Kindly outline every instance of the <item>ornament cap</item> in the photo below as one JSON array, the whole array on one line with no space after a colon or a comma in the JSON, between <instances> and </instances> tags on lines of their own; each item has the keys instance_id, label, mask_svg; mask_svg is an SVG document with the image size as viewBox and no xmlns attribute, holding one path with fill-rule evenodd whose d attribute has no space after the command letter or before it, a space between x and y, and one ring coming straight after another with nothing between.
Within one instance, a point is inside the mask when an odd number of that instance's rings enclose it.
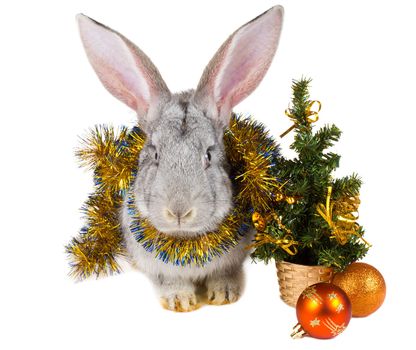
<instances>
[{"instance_id":1,"label":"ornament cap","mask_svg":"<svg viewBox=\"0 0 416 350\"><path fill-rule=\"evenodd\" d=\"M291 334L292 339L298 339L303 338L306 334L306 333L300 324L301 323L297 323L293 328L293 332Z\"/></svg>"}]
</instances>

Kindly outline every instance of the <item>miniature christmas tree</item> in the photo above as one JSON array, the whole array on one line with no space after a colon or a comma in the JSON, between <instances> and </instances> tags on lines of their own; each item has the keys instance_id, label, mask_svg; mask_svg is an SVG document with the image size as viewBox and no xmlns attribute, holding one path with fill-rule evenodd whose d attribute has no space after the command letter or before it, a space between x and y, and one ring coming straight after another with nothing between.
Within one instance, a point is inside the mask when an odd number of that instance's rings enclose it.
<instances>
[{"instance_id":1,"label":"miniature christmas tree","mask_svg":"<svg viewBox=\"0 0 416 350\"><path fill-rule=\"evenodd\" d=\"M340 139L341 131L334 125L326 125L313 133L313 123L318 120L319 102L310 100L309 87L311 80L302 79L292 83L293 92L292 105L286 112L295 124L282 137L294 128L295 132L294 142L290 146L298 155L293 159L281 158L276 166L276 174L281 184L276 196L276 204L274 209L267 213L254 213L253 218L257 231L253 258L267 261L273 258L277 261L285 261L305 265L323 265L342 271L351 262L361 259L367 252L370 245L363 239L364 229L357 222L358 217L359 193L361 181L356 173L336 180L331 175L339 165L340 156L327 150Z\"/></svg>"}]
</instances>

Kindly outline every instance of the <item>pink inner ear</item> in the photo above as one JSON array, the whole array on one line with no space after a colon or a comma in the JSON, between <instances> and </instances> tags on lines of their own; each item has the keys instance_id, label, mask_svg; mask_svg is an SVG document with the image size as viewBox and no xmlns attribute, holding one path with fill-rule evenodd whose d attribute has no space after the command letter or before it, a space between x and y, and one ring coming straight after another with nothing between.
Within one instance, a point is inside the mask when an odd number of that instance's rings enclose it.
<instances>
[{"instance_id":1,"label":"pink inner ear","mask_svg":"<svg viewBox=\"0 0 416 350\"><path fill-rule=\"evenodd\" d=\"M122 83L123 79L120 73L112 67L104 63L102 63L97 65L96 71L98 76L100 80L110 93L133 109L133 110L137 110L138 106L137 101L137 97L131 93L131 89L126 88L126 84Z\"/></svg>"},{"instance_id":2,"label":"pink inner ear","mask_svg":"<svg viewBox=\"0 0 416 350\"><path fill-rule=\"evenodd\" d=\"M82 15L78 17L81 37L90 62L104 86L117 98L142 115L146 113L150 102L151 94L149 83L150 78L143 66L137 64L141 60L135 56L136 52L128 44L126 39L110 29L99 24Z\"/></svg>"},{"instance_id":3,"label":"pink inner ear","mask_svg":"<svg viewBox=\"0 0 416 350\"><path fill-rule=\"evenodd\" d=\"M237 104L250 94L260 83L268 69L274 56L277 46L281 28L281 13L277 14L274 9L255 20L249 23L237 31L231 41L226 50L221 67L215 80L214 91L214 95L218 106L228 103L231 108Z\"/></svg>"},{"instance_id":4,"label":"pink inner ear","mask_svg":"<svg viewBox=\"0 0 416 350\"><path fill-rule=\"evenodd\" d=\"M220 99L219 103L224 102L225 99L229 98L229 102L231 106L235 106L252 92L260 82L261 78L256 80L253 76L252 67L251 63L253 54L249 55L245 55L248 56L240 59L241 63L235 62L236 65L239 64L239 67L234 66L228 67L224 73L224 77L226 77L224 83L217 87L220 89L220 93L219 97Z\"/></svg>"}]
</instances>

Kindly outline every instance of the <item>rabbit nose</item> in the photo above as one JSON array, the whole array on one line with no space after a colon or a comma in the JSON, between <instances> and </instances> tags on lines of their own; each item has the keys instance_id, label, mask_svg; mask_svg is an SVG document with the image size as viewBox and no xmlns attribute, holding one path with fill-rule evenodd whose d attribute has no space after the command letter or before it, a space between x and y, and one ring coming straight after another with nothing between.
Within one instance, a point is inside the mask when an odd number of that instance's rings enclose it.
<instances>
[{"instance_id":1,"label":"rabbit nose","mask_svg":"<svg viewBox=\"0 0 416 350\"><path fill-rule=\"evenodd\" d=\"M165 208L164 213L165 218L169 221L177 221L178 223L191 221L195 216L196 209L192 208L191 208L187 210L173 210L169 208Z\"/></svg>"}]
</instances>

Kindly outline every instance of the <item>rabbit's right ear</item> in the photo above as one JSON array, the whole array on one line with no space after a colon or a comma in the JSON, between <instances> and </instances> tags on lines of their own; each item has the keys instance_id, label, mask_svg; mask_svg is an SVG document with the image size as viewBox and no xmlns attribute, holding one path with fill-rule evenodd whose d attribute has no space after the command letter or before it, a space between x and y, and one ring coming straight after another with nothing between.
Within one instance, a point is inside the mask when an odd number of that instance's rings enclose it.
<instances>
[{"instance_id":1,"label":"rabbit's right ear","mask_svg":"<svg viewBox=\"0 0 416 350\"><path fill-rule=\"evenodd\" d=\"M211 118L215 120L217 124L223 127L228 126L232 108L249 95L259 84L268 70L277 48L283 21L283 7L275 6L256 18L241 27L230 36L220 48L211 60L205 70L200 81L195 94L195 99L208 113Z\"/></svg>"},{"instance_id":2,"label":"rabbit's right ear","mask_svg":"<svg viewBox=\"0 0 416 350\"><path fill-rule=\"evenodd\" d=\"M80 14L77 17L82 41L89 60L96 73L103 84L110 93L136 111L140 121L147 121L151 116L151 109L159 104L161 99L169 98L170 94L169 90L157 69L148 57L137 47L131 42L120 34L113 30L99 23L84 15Z\"/></svg>"}]
</instances>

